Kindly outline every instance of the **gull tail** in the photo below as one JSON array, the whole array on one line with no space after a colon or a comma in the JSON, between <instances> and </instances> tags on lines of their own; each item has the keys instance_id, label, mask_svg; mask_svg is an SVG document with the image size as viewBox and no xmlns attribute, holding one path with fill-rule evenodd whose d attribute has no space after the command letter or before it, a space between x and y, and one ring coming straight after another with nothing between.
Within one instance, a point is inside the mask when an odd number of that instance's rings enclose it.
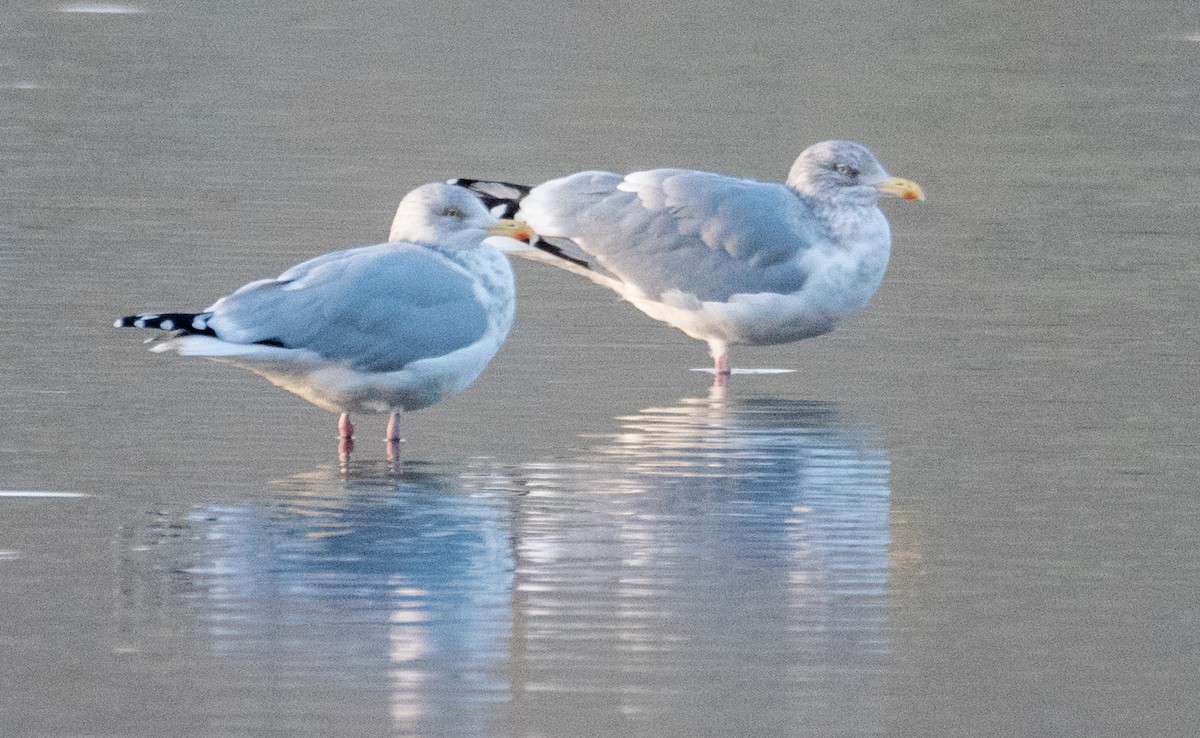
<instances>
[{"instance_id":1,"label":"gull tail","mask_svg":"<svg viewBox=\"0 0 1200 738\"><path fill-rule=\"evenodd\" d=\"M276 361L294 352L276 339L268 339L247 343L234 342L223 339L209 324L213 312L196 313L145 313L126 316L115 320L114 327L155 329L171 332L150 338L145 342L151 345L150 351L157 353L172 351L185 356L200 356L212 359L249 362L253 360ZM242 363L247 367L253 369L249 363Z\"/></svg>"},{"instance_id":2,"label":"gull tail","mask_svg":"<svg viewBox=\"0 0 1200 738\"><path fill-rule=\"evenodd\" d=\"M449 179L448 184L466 188L475 194L492 213L495 217L511 219L515 217L520 207L520 202L532 190L531 186L502 182L464 178Z\"/></svg>"},{"instance_id":3,"label":"gull tail","mask_svg":"<svg viewBox=\"0 0 1200 738\"><path fill-rule=\"evenodd\" d=\"M203 335L217 338L217 334L207 324L212 315L211 311L202 313L146 313L131 315L120 318L114 322L114 327L123 328L127 327L157 329L167 331L178 331L180 335Z\"/></svg>"},{"instance_id":4,"label":"gull tail","mask_svg":"<svg viewBox=\"0 0 1200 738\"><path fill-rule=\"evenodd\" d=\"M500 218L519 219L520 203L533 190L532 186L504 182L465 178L453 178L446 183L468 189L477 196L495 217ZM537 261L559 261L559 265L574 271L588 271L594 269L592 260L567 239L557 239L551 240L535 235L530 241L529 246L554 258L547 259L528 249L512 252ZM561 262L567 262L575 267L567 266Z\"/></svg>"}]
</instances>

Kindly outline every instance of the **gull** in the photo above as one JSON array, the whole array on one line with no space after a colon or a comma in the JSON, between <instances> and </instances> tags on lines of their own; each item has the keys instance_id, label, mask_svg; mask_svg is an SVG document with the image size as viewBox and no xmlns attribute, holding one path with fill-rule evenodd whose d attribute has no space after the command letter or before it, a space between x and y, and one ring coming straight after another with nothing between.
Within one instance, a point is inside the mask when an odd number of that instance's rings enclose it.
<instances>
[{"instance_id":1,"label":"gull","mask_svg":"<svg viewBox=\"0 0 1200 738\"><path fill-rule=\"evenodd\" d=\"M533 235L524 224L496 218L466 189L433 182L409 192L398 205L391 242L332 252L294 266L277 277L253 281L198 313L141 313L117 319L115 327L150 328L173 332L171 336L152 340L151 351L203 357L243 367L325 409L340 414L338 426L344 453L353 448L350 412L388 413L387 443L399 443L400 412L423 409L465 389L479 376L508 336L515 313L514 275L505 256L485 240L492 236L529 239Z\"/></svg>"},{"instance_id":2,"label":"gull","mask_svg":"<svg viewBox=\"0 0 1200 738\"><path fill-rule=\"evenodd\" d=\"M473 190L494 213L522 219L538 235L530 244L511 251L519 256L550 263L611 289L646 314L708 344L713 361L714 382L721 386L730 373L729 346L782 344L826 334L846 318L865 307L882 282L892 243L888 221L878 207L880 197L924 200L923 190L914 181L890 176L865 145L839 140L817 143L799 154L784 185L686 169L656 169L624 175L601 171L583 171L534 186L461 178L449 182Z\"/></svg>"}]
</instances>

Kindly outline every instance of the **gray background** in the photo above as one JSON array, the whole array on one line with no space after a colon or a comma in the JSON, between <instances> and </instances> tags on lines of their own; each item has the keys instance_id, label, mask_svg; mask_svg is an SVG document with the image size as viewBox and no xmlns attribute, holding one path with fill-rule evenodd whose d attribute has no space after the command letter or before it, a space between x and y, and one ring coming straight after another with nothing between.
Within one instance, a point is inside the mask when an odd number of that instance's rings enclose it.
<instances>
[{"instance_id":1,"label":"gray background","mask_svg":"<svg viewBox=\"0 0 1200 738\"><path fill-rule=\"evenodd\" d=\"M162 0L133 6L137 13L61 12L67 5L28 4L0 9L0 469L0 733L7 735L1195 735L1198 715L1196 363L1200 140L1200 11L1194 2L1090 3L942 2L487 4L448 3L242 4ZM580 169L688 166L780 181L801 148L833 136L866 142L893 173L922 183L928 202L885 204L895 234L892 266L872 305L835 334L792 346L734 350L734 366L796 368L796 374L735 377L726 400L707 399L704 347L568 274L518 263L519 313L513 335L482 378L462 396L405 419L407 467L397 476L383 463L382 419L362 418L356 461L338 469L333 417L246 373L215 364L146 354L135 333L108 328L113 317L142 309L197 309L239 285L328 250L383 240L398 198L417 184L461 174L534 182ZM15 492L73 492L87 497L14 497Z\"/></svg>"}]
</instances>

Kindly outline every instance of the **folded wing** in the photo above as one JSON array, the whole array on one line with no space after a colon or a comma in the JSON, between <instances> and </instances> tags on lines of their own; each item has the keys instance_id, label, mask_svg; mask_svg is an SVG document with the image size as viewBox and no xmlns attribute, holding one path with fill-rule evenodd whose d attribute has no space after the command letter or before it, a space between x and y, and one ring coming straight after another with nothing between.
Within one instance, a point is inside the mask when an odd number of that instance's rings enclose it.
<instances>
[{"instance_id":1,"label":"folded wing","mask_svg":"<svg viewBox=\"0 0 1200 738\"><path fill-rule=\"evenodd\" d=\"M478 341L488 328L488 315L465 271L439 254L398 242L327 254L289 269L278 278L257 281L212 304L207 325L221 340L236 343L258 343L313 352L328 362L344 362L357 371L394 372L417 360L442 356Z\"/></svg>"},{"instance_id":2,"label":"folded wing","mask_svg":"<svg viewBox=\"0 0 1200 738\"><path fill-rule=\"evenodd\" d=\"M540 185L521 201L520 216L543 237L557 244L566 238L601 267L654 299L671 290L680 290L703 300L723 301L736 294L769 292L787 294L800 290L809 274L804 265L804 253L829 237L804 196L785 186L689 170L659 169L622 176L605 172L582 172Z\"/></svg>"}]
</instances>

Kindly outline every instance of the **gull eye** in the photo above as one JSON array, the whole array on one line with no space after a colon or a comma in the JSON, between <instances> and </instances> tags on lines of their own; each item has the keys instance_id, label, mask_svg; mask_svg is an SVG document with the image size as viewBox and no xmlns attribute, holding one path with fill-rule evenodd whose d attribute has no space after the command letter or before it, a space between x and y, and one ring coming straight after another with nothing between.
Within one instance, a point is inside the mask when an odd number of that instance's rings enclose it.
<instances>
[{"instance_id":1,"label":"gull eye","mask_svg":"<svg viewBox=\"0 0 1200 738\"><path fill-rule=\"evenodd\" d=\"M832 169L837 173L849 177L859 177L860 171L856 168L847 164L835 164Z\"/></svg>"},{"instance_id":2,"label":"gull eye","mask_svg":"<svg viewBox=\"0 0 1200 738\"><path fill-rule=\"evenodd\" d=\"M445 217L464 219L465 215L462 210L455 206L448 206L441 210L440 214Z\"/></svg>"}]
</instances>

